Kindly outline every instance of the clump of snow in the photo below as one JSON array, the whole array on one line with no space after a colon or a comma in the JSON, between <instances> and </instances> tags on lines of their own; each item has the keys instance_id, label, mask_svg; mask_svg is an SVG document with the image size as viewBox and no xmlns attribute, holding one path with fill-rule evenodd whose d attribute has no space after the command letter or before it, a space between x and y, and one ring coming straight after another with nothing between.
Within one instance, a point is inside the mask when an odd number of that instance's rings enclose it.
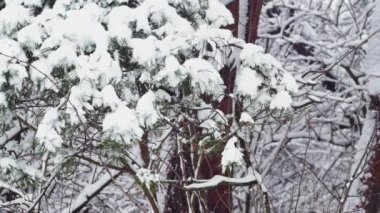
<instances>
[{"instance_id":1,"label":"clump of snow","mask_svg":"<svg viewBox=\"0 0 380 213\"><path fill-rule=\"evenodd\" d=\"M19 90L21 89L23 80L24 78L28 77L25 66L20 65L19 60L26 61L26 56L17 42L11 39L5 38L0 39L0 53L5 54L3 55L0 54L0 87L3 83L7 82L14 86ZM8 80L6 79L5 75L9 75Z\"/></svg>"},{"instance_id":2,"label":"clump of snow","mask_svg":"<svg viewBox=\"0 0 380 213\"><path fill-rule=\"evenodd\" d=\"M223 81L219 73L208 61L198 58L194 58L186 61L183 66L188 73L191 81L191 86L194 92L202 94L217 95L224 93L224 88Z\"/></svg>"},{"instance_id":3,"label":"clump of snow","mask_svg":"<svg viewBox=\"0 0 380 213\"><path fill-rule=\"evenodd\" d=\"M294 77L289 73L285 71L281 74L283 75L281 82L281 85L284 85L287 91L293 92L294 93L298 92L298 86L296 81Z\"/></svg>"},{"instance_id":4,"label":"clump of snow","mask_svg":"<svg viewBox=\"0 0 380 213\"><path fill-rule=\"evenodd\" d=\"M155 43L157 39L153 36L149 36L149 37L145 39L141 39L137 38L131 39L130 44L133 49L133 57L135 61L142 65L144 65L148 67L155 63L155 58L156 48Z\"/></svg>"},{"instance_id":5,"label":"clump of snow","mask_svg":"<svg viewBox=\"0 0 380 213\"><path fill-rule=\"evenodd\" d=\"M159 116L155 108L156 97L153 91L150 90L140 98L137 104L136 109L137 115L141 126L149 127L153 125L158 121L159 117Z\"/></svg>"},{"instance_id":6,"label":"clump of snow","mask_svg":"<svg viewBox=\"0 0 380 213\"><path fill-rule=\"evenodd\" d=\"M165 80L165 82L167 82L170 87L175 87L184 80L187 76L187 75L183 67L179 63L177 59L173 56L170 56L165 58L165 67L161 70L154 76L154 80L156 81L160 81Z\"/></svg>"},{"instance_id":7,"label":"clump of snow","mask_svg":"<svg viewBox=\"0 0 380 213\"><path fill-rule=\"evenodd\" d=\"M48 57L48 60L51 67L58 66L68 66L76 64L77 55L76 51L76 47L72 44L67 42L64 42L59 48L54 51L51 52Z\"/></svg>"},{"instance_id":8,"label":"clump of snow","mask_svg":"<svg viewBox=\"0 0 380 213\"><path fill-rule=\"evenodd\" d=\"M230 139L229 140L226 145L223 152L222 151L222 156L221 163L223 172L225 172L227 168L229 168L233 166L240 167L244 165L245 165L244 158L244 156L242 152L236 146L238 142L238 140L235 136Z\"/></svg>"},{"instance_id":9,"label":"clump of snow","mask_svg":"<svg viewBox=\"0 0 380 213\"><path fill-rule=\"evenodd\" d=\"M63 143L63 139L60 135L61 131L61 127L62 129L64 125L63 119L59 119L58 110L57 108L52 108L48 110L47 111L43 119L39 125L36 133L36 137L38 140L38 142L42 144L47 150L51 152L55 152L57 149L61 147Z\"/></svg>"},{"instance_id":10,"label":"clump of snow","mask_svg":"<svg viewBox=\"0 0 380 213\"><path fill-rule=\"evenodd\" d=\"M23 5L28 6L42 7L43 5L43 0L23 0Z\"/></svg>"},{"instance_id":11,"label":"clump of snow","mask_svg":"<svg viewBox=\"0 0 380 213\"><path fill-rule=\"evenodd\" d=\"M9 36L16 31L24 26L30 21L30 17L29 10L22 6L18 5L12 5L6 7L0 11L0 36L1 34Z\"/></svg>"},{"instance_id":12,"label":"clump of snow","mask_svg":"<svg viewBox=\"0 0 380 213\"><path fill-rule=\"evenodd\" d=\"M106 85L101 92L101 93L103 100L103 105L106 106L110 107L113 110L115 110L122 102L117 95L115 91L113 86L111 85Z\"/></svg>"},{"instance_id":13,"label":"clump of snow","mask_svg":"<svg viewBox=\"0 0 380 213\"><path fill-rule=\"evenodd\" d=\"M121 7L116 7L112 9L110 13L107 15L106 20L107 21L109 30L108 31L111 38L116 38L120 40L121 41L130 39L132 36L132 31L129 27L130 22L134 19L134 15L133 10L126 6L119 6Z\"/></svg>"},{"instance_id":14,"label":"clump of snow","mask_svg":"<svg viewBox=\"0 0 380 213\"><path fill-rule=\"evenodd\" d=\"M263 73L265 74L269 74L269 75L277 70L282 69L282 65L272 56L264 53L264 49L262 47L249 43L244 45L243 49L240 54L240 58L243 66L255 68L256 66L260 67L265 70L264 71L269 73Z\"/></svg>"},{"instance_id":15,"label":"clump of snow","mask_svg":"<svg viewBox=\"0 0 380 213\"><path fill-rule=\"evenodd\" d=\"M109 53L103 53L99 59L95 62L91 62L91 57L88 62L91 68L91 71L96 73L99 85L104 86L110 83L116 83L120 81L122 76L122 73L120 65L117 57L113 58L111 57Z\"/></svg>"},{"instance_id":16,"label":"clump of snow","mask_svg":"<svg viewBox=\"0 0 380 213\"><path fill-rule=\"evenodd\" d=\"M262 81L258 75L252 70L248 68L242 68L237 72L236 81L236 85L235 92L238 94L245 96L249 96L254 97L256 96L258 92L258 88L262 83Z\"/></svg>"},{"instance_id":17,"label":"clump of snow","mask_svg":"<svg viewBox=\"0 0 380 213\"><path fill-rule=\"evenodd\" d=\"M1 38L0 41L0 51L3 55L4 54L8 56L0 55L0 66L5 66L4 64L10 63L14 62L13 63L17 62L17 59L24 61L28 60L27 59L22 49L19 44L15 41L11 39L7 38ZM10 57L14 57L15 58L10 58ZM2 69L5 67L1 67Z\"/></svg>"},{"instance_id":18,"label":"clump of snow","mask_svg":"<svg viewBox=\"0 0 380 213\"><path fill-rule=\"evenodd\" d=\"M121 105L116 108L115 112L107 113L103 122L103 128L104 138L113 140L118 141L122 140L124 143L129 144L134 140L137 140L141 138L143 134L143 130L139 126L138 118L135 111L123 105Z\"/></svg>"},{"instance_id":19,"label":"clump of snow","mask_svg":"<svg viewBox=\"0 0 380 213\"><path fill-rule=\"evenodd\" d=\"M237 74L235 92L239 95L253 99L260 104L269 105L271 109L284 109L291 107L292 100L290 93L298 92L298 87L296 81L288 72L284 70L280 62L276 60L273 56L264 53L263 48L252 44L245 44L243 49L240 54L241 64L240 69Z\"/></svg>"},{"instance_id":20,"label":"clump of snow","mask_svg":"<svg viewBox=\"0 0 380 213\"><path fill-rule=\"evenodd\" d=\"M83 19L85 19L90 22L102 21L106 12L106 9L102 8L95 3L87 3L89 4L85 4L80 10L70 10L66 12L67 17L68 17L71 19L77 19L83 21Z\"/></svg>"},{"instance_id":21,"label":"clump of snow","mask_svg":"<svg viewBox=\"0 0 380 213\"><path fill-rule=\"evenodd\" d=\"M6 158L0 158L0 168L4 171L2 172L6 172L6 170L11 169L13 166L13 168L17 168L17 164L15 160L13 158L9 157L4 157Z\"/></svg>"},{"instance_id":22,"label":"clump of snow","mask_svg":"<svg viewBox=\"0 0 380 213\"><path fill-rule=\"evenodd\" d=\"M208 8L206 11L206 20L210 22L214 27L221 27L229 25L234 23L234 20L232 15L230 11L218 0L208 0Z\"/></svg>"},{"instance_id":23,"label":"clump of snow","mask_svg":"<svg viewBox=\"0 0 380 213\"><path fill-rule=\"evenodd\" d=\"M273 97L270 103L270 108L273 109L284 109L289 108L291 107L292 99L288 92L286 91L280 91Z\"/></svg>"},{"instance_id":24,"label":"clump of snow","mask_svg":"<svg viewBox=\"0 0 380 213\"><path fill-rule=\"evenodd\" d=\"M252 118L249 114L250 113L245 112L242 112L239 120L239 123L248 124L254 124L254 120Z\"/></svg>"},{"instance_id":25,"label":"clump of snow","mask_svg":"<svg viewBox=\"0 0 380 213\"><path fill-rule=\"evenodd\" d=\"M12 157L3 157L1 158L0 159L0 167L3 173L8 174L9 176L10 172L12 176L20 176L17 178L25 177L25 174L29 176L29 178L35 179L37 178L41 178L43 177L42 173L38 170L31 166L26 164L27 163L18 159L17 160ZM22 174L17 173L21 170Z\"/></svg>"},{"instance_id":26,"label":"clump of snow","mask_svg":"<svg viewBox=\"0 0 380 213\"><path fill-rule=\"evenodd\" d=\"M157 183L160 179L160 178L159 174L156 174L151 171L151 170L143 168L140 168L136 173L137 178L141 181L140 182L148 186L153 183Z\"/></svg>"},{"instance_id":27,"label":"clump of snow","mask_svg":"<svg viewBox=\"0 0 380 213\"><path fill-rule=\"evenodd\" d=\"M93 110L93 106L88 102L94 97L98 97L99 99L99 92L95 89L93 84L90 83L92 82L86 81L81 81L80 84L72 87L70 92L69 101L67 105L66 113L70 116L70 122L73 124L77 124L86 121L85 116L86 113L85 110Z\"/></svg>"},{"instance_id":28,"label":"clump of snow","mask_svg":"<svg viewBox=\"0 0 380 213\"><path fill-rule=\"evenodd\" d=\"M26 46L30 49L33 49L42 44L42 30L38 24L36 23L29 25L20 30L17 34L17 39L21 44Z\"/></svg>"},{"instance_id":29,"label":"clump of snow","mask_svg":"<svg viewBox=\"0 0 380 213\"><path fill-rule=\"evenodd\" d=\"M33 62L31 66L33 67L29 70L30 76L33 82L36 83L40 82L41 87L40 90L49 89L53 89L51 90L57 91L58 89L53 81L53 79L50 74L51 74L52 69L49 65L49 64L48 60L44 58L40 58L39 60Z\"/></svg>"},{"instance_id":30,"label":"clump of snow","mask_svg":"<svg viewBox=\"0 0 380 213\"><path fill-rule=\"evenodd\" d=\"M9 64L7 68L7 74L11 76L10 77L7 82L11 85L15 86L15 87L19 92L22 88L22 85L23 79L28 77L27 72L25 67L19 64Z\"/></svg>"},{"instance_id":31,"label":"clump of snow","mask_svg":"<svg viewBox=\"0 0 380 213\"><path fill-rule=\"evenodd\" d=\"M214 120L210 119L208 119L204 121L200 124L200 127L206 129L210 132L214 132L219 129L217 124Z\"/></svg>"},{"instance_id":32,"label":"clump of snow","mask_svg":"<svg viewBox=\"0 0 380 213\"><path fill-rule=\"evenodd\" d=\"M0 106L5 106L7 104L6 95L2 92L0 92Z\"/></svg>"}]
</instances>

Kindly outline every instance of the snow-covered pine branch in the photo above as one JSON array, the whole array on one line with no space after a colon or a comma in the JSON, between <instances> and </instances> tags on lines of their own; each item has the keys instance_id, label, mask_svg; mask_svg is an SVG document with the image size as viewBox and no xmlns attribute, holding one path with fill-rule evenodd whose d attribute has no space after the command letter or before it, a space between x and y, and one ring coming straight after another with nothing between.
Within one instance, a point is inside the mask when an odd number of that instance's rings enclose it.
<instances>
[{"instance_id":1,"label":"snow-covered pine branch","mask_svg":"<svg viewBox=\"0 0 380 213\"><path fill-rule=\"evenodd\" d=\"M156 212L166 208L171 192L159 184L160 177L174 180L199 179L207 173L201 168L208 157L214 155L223 160L214 165L214 169L222 168L227 173L243 169L247 159L236 139L242 129L253 129L255 110L291 111L292 97L299 90L295 80L274 57L266 53L263 48L234 37L226 27L234 22L232 14L219 0L85 0L81 1L69 0L5 0L5 6L0 9L0 123L1 140L0 161L0 180L21 192L25 191L34 204L31 210L52 211L61 211L84 206L102 211L113 209L124 212L151 208ZM232 113L221 110L227 96L240 104L245 109L242 120L238 110ZM195 208L202 198L187 190L186 195L186 208ZM252 178L224 177L217 182L250 183L256 181ZM117 169L122 173L111 182L109 177L104 177L104 170ZM226 81L225 72L236 73L236 85ZM58 171L53 185L43 188L53 171ZM13 198L12 192L6 192L5 200Z\"/></svg>"}]
</instances>

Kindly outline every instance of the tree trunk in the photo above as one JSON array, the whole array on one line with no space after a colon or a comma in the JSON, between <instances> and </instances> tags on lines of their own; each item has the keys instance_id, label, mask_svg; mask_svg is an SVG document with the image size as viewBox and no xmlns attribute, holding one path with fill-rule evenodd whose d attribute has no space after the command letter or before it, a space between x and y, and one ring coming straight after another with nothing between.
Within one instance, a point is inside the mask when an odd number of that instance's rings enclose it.
<instances>
[{"instance_id":1,"label":"tree trunk","mask_svg":"<svg viewBox=\"0 0 380 213\"><path fill-rule=\"evenodd\" d=\"M257 40L258 34L258 28L261 11L263 3L263 0L248 0L248 18L246 30L245 29L246 34L245 39L246 37L246 42L253 43Z\"/></svg>"},{"instance_id":2,"label":"tree trunk","mask_svg":"<svg viewBox=\"0 0 380 213\"><path fill-rule=\"evenodd\" d=\"M379 79L380 73L379 65L380 67L380 33L378 32L380 28L380 0L378 0L372 16L371 23L371 34L375 35L369 40L368 45L366 60L365 70L370 77L370 78L366 86L367 86L371 96L371 110L374 110L376 114L376 125L375 145L372 151L372 155L371 159L368 163L370 176L364 180L364 184L367 185L366 189L364 192L365 201L363 206L366 212L371 213L376 213L380 212L380 147L379 143L380 139L380 83Z\"/></svg>"},{"instance_id":3,"label":"tree trunk","mask_svg":"<svg viewBox=\"0 0 380 213\"><path fill-rule=\"evenodd\" d=\"M230 212L232 207L232 194L231 189L227 186L220 186L214 189L210 189L207 193L207 201L208 209L214 212ZM226 87L226 95L220 104L219 108L225 115L233 113L233 106L234 102L232 98L228 95L234 92L236 72L236 67L232 66L225 67L220 71ZM257 40L257 33L261 9L262 7L262 0L248 0L248 15L247 13L248 20L245 32L247 33L245 41L253 43ZM205 156L201 166L201 174L202 178L211 178L215 175L222 174L221 161L221 153L216 153L216 154ZM239 37L238 33L239 31L239 15L240 7L239 0L234 0L227 5L233 16L235 21L235 23L229 27L235 37ZM239 104L236 104L235 111L237 117L240 113Z\"/></svg>"},{"instance_id":4,"label":"tree trunk","mask_svg":"<svg viewBox=\"0 0 380 213\"><path fill-rule=\"evenodd\" d=\"M230 187L226 185L222 185L208 190L203 194L206 202L206 209L211 212L226 213L232 211L232 192ZM235 86L236 68L232 65L223 68L220 72L226 87L225 95L218 108L225 114L232 114L234 101L228 94L232 94ZM202 158L199 175L197 178L205 179L209 179L216 175L229 175L227 174L222 174L221 159L221 153L223 149L221 149L214 153L201 156L198 156ZM247 26L243 26L246 33L246 41L252 43L256 42L258 26L262 4L262 0L247 0L250 8L246 15L248 19ZM165 212L184 212L188 211L186 204L185 192L177 186L170 186L167 197L167 202L165 208ZM234 18L235 23L228 27L232 32L235 37L243 36L238 34L239 30L239 13L240 7L239 0L234 0L227 5ZM179 156L174 155L171 162L172 168L168 178L176 179L175 173L183 175L178 167L179 167ZM195 202L192 208L195 212L199 212L200 204L201 203ZM240 114L239 109L235 108L236 115ZM240 105L236 104L237 108Z\"/></svg>"}]
</instances>

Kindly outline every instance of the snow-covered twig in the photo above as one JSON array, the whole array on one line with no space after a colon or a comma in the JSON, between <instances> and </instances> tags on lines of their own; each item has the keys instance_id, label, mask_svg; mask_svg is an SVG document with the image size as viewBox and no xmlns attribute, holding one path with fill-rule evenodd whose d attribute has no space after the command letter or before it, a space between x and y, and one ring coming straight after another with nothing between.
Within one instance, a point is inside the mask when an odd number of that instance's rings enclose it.
<instances>
[{"instance_id":1,"label":"snow-covered twig","mask_svg":"<svg viewBox=\"0 0 380 213\"><path fill-rule=\"evenodd\" d=\"M17 194L23 198L24 197L25 197L24 193L19 190L16 188L15 188L8 184L1 181L0 182L0 188L5 188Z\"/></svg>"},{"instance_id":2,"label":"snow-covered twig","mask_svg":"<svg viewBox=\"0 0 380 213\"><path fill-rule=\"evenodd\" d=\"M257 184L258 182L257 178L256 177L252 175L241 178L232 178L219 175L215 175L213 178L206 180L192 180L196 183L193 183L184 187L186 191L187 190L203 190L216 187L216 186L223 185L244 186L248 185Z\"/></svg>"}]
</instances>

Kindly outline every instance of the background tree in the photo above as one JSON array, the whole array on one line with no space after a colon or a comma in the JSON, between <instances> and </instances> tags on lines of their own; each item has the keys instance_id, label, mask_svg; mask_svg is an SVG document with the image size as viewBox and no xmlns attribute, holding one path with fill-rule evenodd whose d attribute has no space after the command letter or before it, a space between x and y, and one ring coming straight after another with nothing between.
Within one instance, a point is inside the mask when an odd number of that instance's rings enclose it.
<instances>
[{"instance_id":1,"label":"background tree","mask_svg":"<svg viewBox=\"0 0 380 213\"><path fill-rule=\"evenodd\" d=\"M259 43L264 46L266 51L283 61L284 67L294 75L300 86L300 91L293 106L294 115L281 118L275 117L271 119L254 117L256 132L247 131L243 138L250 142L251 160L262 175L275 211L299 211L303 212L318 211L353 211L362 195L356 189L363 189L359 177L363 174L370 150L376 142L373 137L374 131L374 124L371 120L372 115L369 97L366 88L366 77L362 64L365 54L366 42L374 36L368 32L369 26L368 19L374 6L373 1L267 1L262 10L259 31ZM257 204L260 196L245 187L238 195L242 197L237 204L241 210L250 208L257 212L261 209Z\"/></svg>"}]
</instances>

